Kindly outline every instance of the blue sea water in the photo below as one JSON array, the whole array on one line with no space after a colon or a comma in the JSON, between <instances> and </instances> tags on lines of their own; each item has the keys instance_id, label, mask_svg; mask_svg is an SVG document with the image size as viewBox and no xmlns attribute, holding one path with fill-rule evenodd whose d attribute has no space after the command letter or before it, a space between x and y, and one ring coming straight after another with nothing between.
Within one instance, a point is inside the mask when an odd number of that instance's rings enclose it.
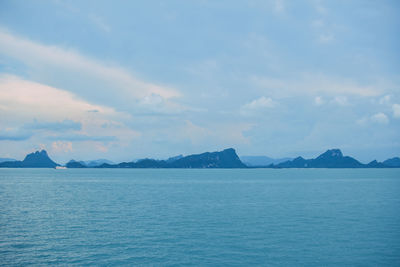
<instances>
[{"instance_id":1,"label":"blue sea water","mask_svg":"<svg viewBox=\"0 0 400 267\"><path fill-rule=\"evenodd\" d=\"M213 169L72 169L64 170L42 169L0 169L0 265L134 265L235 266L256 265L279 266L400 266L400 169Z\"/></svg>"}]
</instances>

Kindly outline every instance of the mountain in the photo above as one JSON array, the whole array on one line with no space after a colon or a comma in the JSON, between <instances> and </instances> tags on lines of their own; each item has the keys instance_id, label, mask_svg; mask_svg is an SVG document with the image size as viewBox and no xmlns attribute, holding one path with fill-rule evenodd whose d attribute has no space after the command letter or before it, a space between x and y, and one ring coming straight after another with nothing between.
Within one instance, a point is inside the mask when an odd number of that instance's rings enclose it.
<instances>
[{"instance_id":1,"label":"mountain","mask_svg":"<svg viewBox=\"0 0 400 267\"><path fill-rule=\"evenodd\" d=\"M68 168L87 168L86 164L84 162L80 161L70 160L65 166Z\"/></svg>"},{"instance_id":2,"label":"mountain","mask_svg":"<svg viewBox=\"0 0 400 267\"><path fill-rule=\"evenodd\" d=\"M385 168L388 167L384 164L380 162L377 162L377 160L374 160L372 161L367 164L366 165L367 168Z\"/></svg>"},{"instance_id":3,"label":"mountain","mask_svg":"<svg viewBox=\"0 0 400 267\"><path fill-rule=\"evenodd\" d=\"M33 153L28 154L22 162L23 167L40 168L44 168L48 167L53 168L57 166L58 166L58 164L51 160L45 150L41 150L43 151L37 151Z\"/></svg>"},{"instance_id":4,"label":"mountain","mask_svg":"<svg viewBox=\"0 0 400 267\"><path fill-rule=\"evenodd\" d=\"M366 165L361 163L355 159L351 157L347 156L343 156L343 155L340 149L332 149L328 150L316 158L314 159L306 159L299 157L293 160L284 162L273 166L279 168L358 168L369 167Z\"/></svg>"},{"instance_id":5,"label":"mountain","mask_svg":"<svg viewBox=\"0 0 400 267\"><path fill-rule=\"evenodd\" d=\"M104 164L97 167L100 168L246 168L247 166L242 163L236 153L234 149L230 148L219 152L208 152L200 154L191 155L183 157L179 156L173 160L162 160L146 159L140 160L136 162L124 162L116 165Z\"/></svg>"},{"instance_id":6,"label":"mountain","mask_svg":"<svg viewBox=\"0 0 400 267\"><path fill-rule=\"evenodd\" d=\"M363 164L351 157L343 155L340 149L332 149L328 150L314 159L307 159L300 157L282 162L277 162L284 159L273 159L261 156L247 156L242 157L243 161L247 162L248 166L244 164L238 156L233 148L229 148L218 152L208 152L186 156L179 155L166 160L142 159L135 162L123 162L118 164L114 164L110 161L102 159L84 162L72 160L66 164L66 168L248 168L256 167L279 168L400 168L400 158L396 157L380 162L374 160L367 164ZM10 159L5 159L8 161L0 162L0 168L53 168L60 165L50 159L46 151L42 150L27 155L23 161L18 161ZM276 161L268 165L270 159Z\"/></svg>"},{"instance_id":7,"label":"mountain","mask_svg":"<svg viewBox=\"0 0 400 267\"><path fill-rule=\"evenodd\" d=\"M310 162L310 167L315 168L358 168L363 167L363 164L351 157L347 156L343 156L343 155L340 149L331 149L322 154L315 159Z\"/></svg>"},{"instance_id":8,"label":"mountain","mask_svg":"<svg viewBox=\"0 0 400 267\"><path fill-rule=\"evenodd\" d=\"M292 160L292 158L280 158L276 159L265 156L241 156L240 159L243 163L250 167L257 167L268 166L272 164L278 164L287 161Z\"/></svg>"},{"instance_id":9,"label":"mountain","mask_svg":"<svg viewBox=\"0 0 400 267\"><path fill-rule=\"evenodd\" d=\"M135 167L138 168L168 168L168 162L167 162L163 160L147 159L144 159L140 160L135 163Z\"/></svg>"},{"instance_id":10,"label":"mountain","mask_svg":"<svg viewBox=\"0 0 400 267\"><path fill-rule=\"evenodd\" d=\"M276 165L272 165L272 167L283 168L307 168L308 166L308 160L305 159L300 156L290 161L290 160Z\"/></svg>"},{"instance_id":11,"label":"mountain","mask_svg":"<svg viewBox=\"0 0 400 267\"><path fill-rule=\"evenodd\" d=\"M183 155L179 155L177 156L168 158L166 161L166 162L170 163L180 159L183 158Z\"/></svg>"},{"instance_id":12,"label":"mountain","mask_svg":"<svg viewBox=\"0 0 400 267\"><path fill-rule=\"evenodd\" d=\"M400 158L398 157L393 157L395 158L388 159L384 161L383 160L383 164L386 166L393 167L400 167Z\"/></svg>"},{"instance_id":13,"label":"mountain","mask_svg":"<svg viewBox=\"0 0 400 267\"><path fill-rule=\"evenodd\" d=\"M22 161L4 161L6 162L1 162L0 164L0 168L20 168L24 167L22 163Z\"/></svg>"},{"instance_id":14,"label":"mountain","mask_svg":"<svg viewBox=\"0 0 400 267\"><path fill-rule=\"evenodd\" d=\"M91 160L82 162L88 167L92 167L99 166L105 163L110 164L110 165L115 163L111 161L106 159L99 159L95 160Z\"/></svg>"},{"instance_id":15,"label":"mountain","mask_svg":"<svg viewBox=\"0 0 400 267\"><path fill-rule=\"evenodd\" d=\"M233 148L229 148L224 150L220 152L208 152L200 154L187 156L173 162L169 165L173 168L246 168L247 166L243 164L237 155L235 150Z\"/></svg>"},{"instance_id":16,"label":"mountain","mask_svg":"<svg viewBox=\"0 0 400 267\"><path fill-rule=\"evenodd\" d=\"M78 161L71 159L65 166L68 168L90 168L97 167L103 164L107 164L111 165L114 164L113 162L106 159L101 159L85 161Z\"/></svg>"},{"instance_id":17,"label":"mountain","mask_svg":"<svg viewBox=\"0 0 400 267\"><path fill-rule=\"evenodd\" d=\"M37 151L33 153L28 154L23 161L9 161L0 163L0 167L19 168L53 168L59 165L50 159L46 151L42 150L43 151Z\"/></svg>"},{"instance_id":18,"label":"mountain","mask_svg":"<svg viewBox=\"0 0 400 267\"><path fill-rule=\"evenodd\" d=\"M0 158L0 163L4 162L13 161L17 161L17 160L10 158Z\"/></svg>"},{"instance_id":19,"label":"mountain","mask_svg":"<svg viewBox=\"0 0 400 267\"><path fill-rule=\"evenodd\" d=\"M167 162L163 160L146 159L142 159L135 162L124 162L117 164L111 164L105 163L99 166L94 167L96 168L167 168L169 167Z\"/></svg>"}]
</instances>

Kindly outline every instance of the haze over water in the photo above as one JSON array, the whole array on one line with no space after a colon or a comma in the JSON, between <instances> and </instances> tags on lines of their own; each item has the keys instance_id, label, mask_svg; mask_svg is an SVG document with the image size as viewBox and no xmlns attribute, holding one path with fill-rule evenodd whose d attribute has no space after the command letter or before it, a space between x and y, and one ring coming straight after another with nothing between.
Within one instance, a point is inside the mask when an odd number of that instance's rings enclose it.
<instances>
[{"instance_id":1,"label":"haze over water","mask_svg":"<svg viewBox=\"0 0 400 267\"><path fill-rule=\"evenodd\" d=\"M5 265L47 264L52 265L194 265L198 266L215 265L225 265L320 266L400 266L400 169L392 169L209 169L70 169L66 170L40 169L0 169L0 261Z\"/></svg>"}]
</instances>

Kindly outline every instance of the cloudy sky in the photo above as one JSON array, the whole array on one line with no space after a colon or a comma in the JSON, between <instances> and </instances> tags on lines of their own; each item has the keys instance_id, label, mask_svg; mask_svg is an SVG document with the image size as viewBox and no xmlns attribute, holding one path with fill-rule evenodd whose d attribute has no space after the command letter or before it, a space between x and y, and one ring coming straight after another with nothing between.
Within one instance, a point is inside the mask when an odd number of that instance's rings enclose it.
<instances>
[{"instance_id":1,"label":"cloudy sky","mask_svg":"<svg viewBox=\"0 0 400 267\"><path fill-rule=\"evenodd\" d=\"M400 156L400 1L315 0L293 1L278 0L218 1L43 1L2 0L0 4L0 157L23 158L26 153L44 147L55 160L109 158L115 161L126 161L145 157L164 158L180 154L189 154L235 147L239 155L298 156L313 157L329 148L341 148L344 154L354 156L364 162Z\"/></svg>"}]
</instances>

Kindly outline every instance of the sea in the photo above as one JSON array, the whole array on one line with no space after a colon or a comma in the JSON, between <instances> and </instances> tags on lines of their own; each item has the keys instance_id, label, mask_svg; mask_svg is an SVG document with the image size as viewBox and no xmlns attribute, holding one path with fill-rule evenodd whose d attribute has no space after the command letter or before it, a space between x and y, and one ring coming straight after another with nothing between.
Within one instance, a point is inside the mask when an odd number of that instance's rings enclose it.
<instances>
[{"instance_id":1,"label":"sea","mask_svg":"<svg viewBox=\"0 0 400 267\"><path fill-rule=\"evenodd\" d=\"M113 266L385 266L400 266L400 169L69 169L65 170L45 169L0 169L0 266L46 265Z\"/></svg>"}]
</instances>

